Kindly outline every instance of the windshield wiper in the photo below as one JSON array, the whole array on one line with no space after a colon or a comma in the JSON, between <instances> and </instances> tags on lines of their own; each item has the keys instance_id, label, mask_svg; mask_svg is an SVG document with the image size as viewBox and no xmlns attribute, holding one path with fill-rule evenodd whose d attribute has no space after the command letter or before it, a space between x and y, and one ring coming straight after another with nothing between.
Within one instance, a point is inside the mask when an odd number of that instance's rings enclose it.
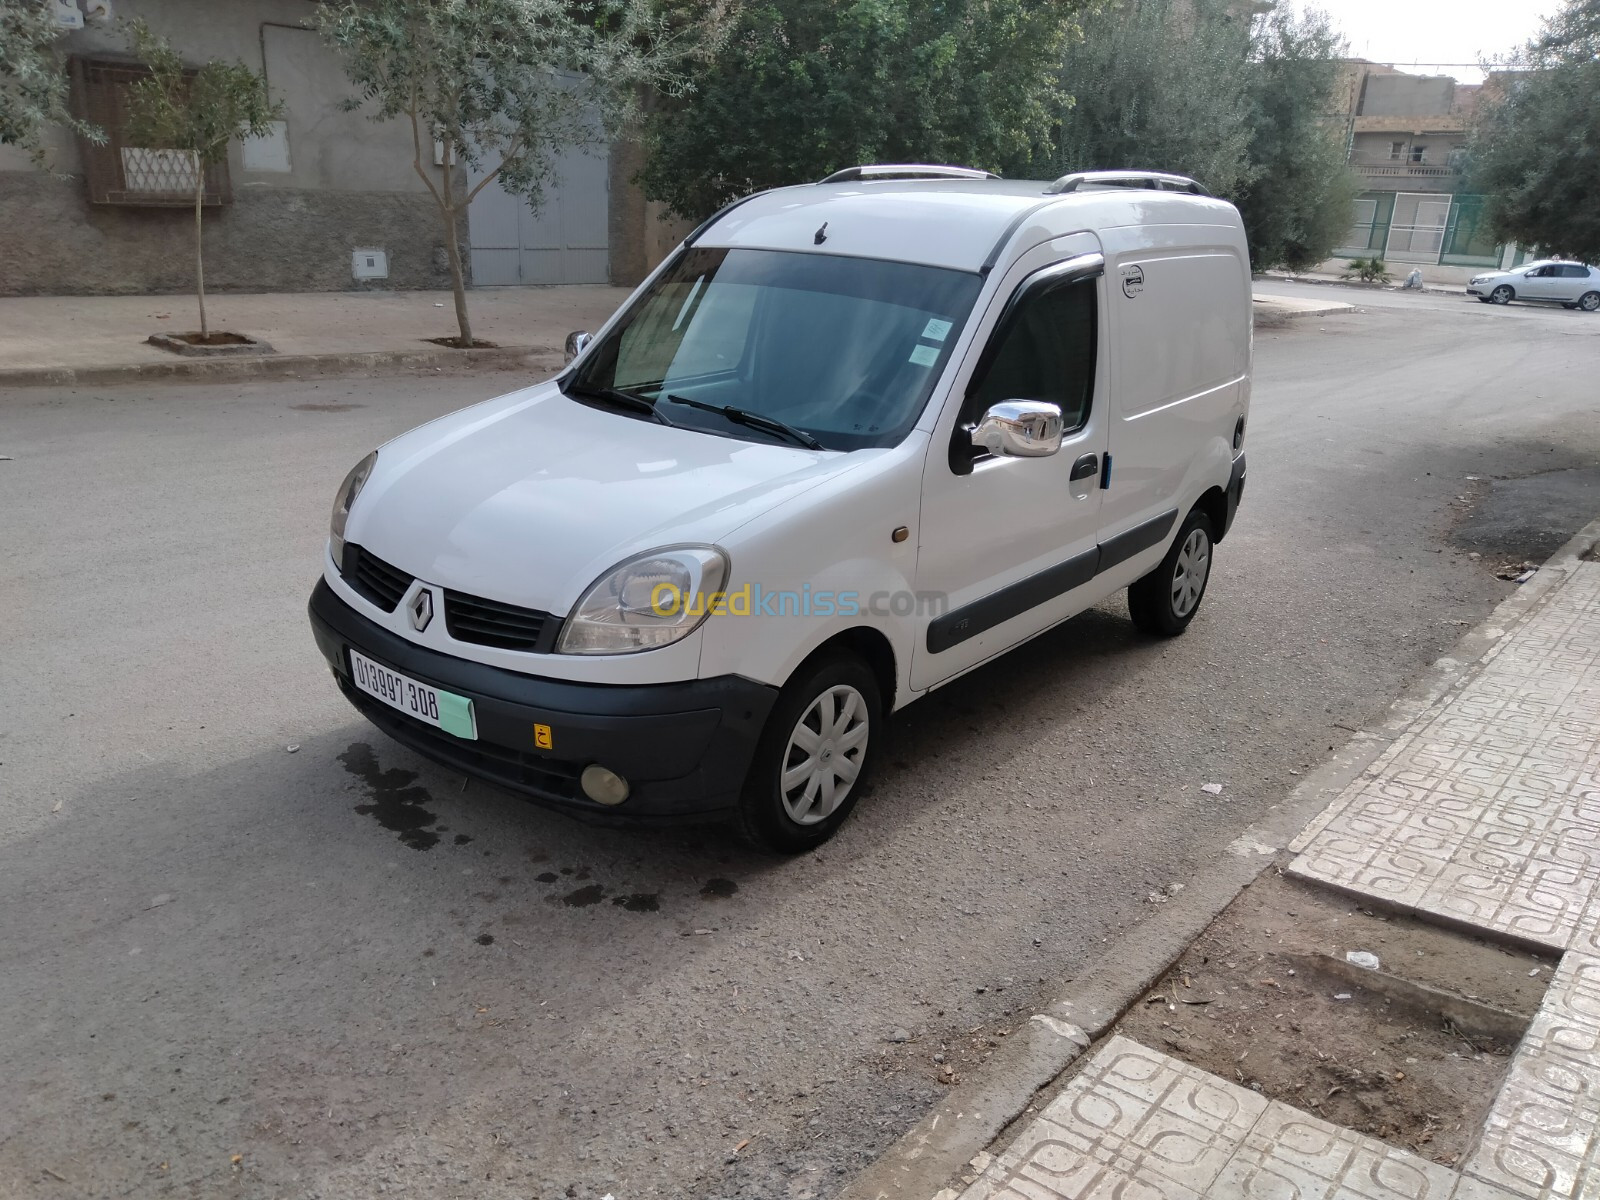
<instances>
[{"instance_id":1,"label":"windshield wiper","mask_svg":"<svg viewBox=\"0 0 1600 1200\"><path fill-rule=\"evenodd\" d=\"M732 406L717 405L670 393L665 396L668 401L721 415L731 422L749 427L757 428L788 438L810 450L825 450L824 446L811 435L800 429L776 419Z\"/></svg>"},{"instance_id":2,"label":"windshield wiper","mask_svg":"<svg viewBox=\"0 0 1600 1200\"><path fill-rule=\"evenodd\" d=\"M568 385L566 389L567 394L581 398L597 399L618 405L648 416L657 423L668 425L674 424L648 398L637 394L612 387L583 385L575 382Z\"/></svg>"}]
</instances>

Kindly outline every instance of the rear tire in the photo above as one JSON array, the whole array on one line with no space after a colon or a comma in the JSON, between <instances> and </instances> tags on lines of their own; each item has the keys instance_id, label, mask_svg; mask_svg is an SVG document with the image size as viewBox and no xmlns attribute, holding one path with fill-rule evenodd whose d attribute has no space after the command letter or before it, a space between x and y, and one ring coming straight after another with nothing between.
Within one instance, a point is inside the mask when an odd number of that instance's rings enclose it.
<instances>
[{"instance_id":1,"label":"rear tire","mask_svg":"<svg viewBox=\"0 0 1600 1200\"><path fill-rule=\"evenodd\" d=\"M1591 313L1600 311L1600 291L1592 291L1582 295L1577 303L1577 307L1583 311Z\"/></svg>"},{"instance_id":2,"label":"rear tire","mask_svg":"<svg viewBox=\"0 0 1600 1200\"><path fill-rule=\"evenodd\" d=\"M782 854L798 854L822 844L842 825L863 792L876 745L883 740L882 698L875 673L857 656L841 650L804 665L783 688L765 726L744 785L738 818L741 835L755 847Z\"/></svg>"},{"instance_id":3,"label":"rear tire","mask_svg":"<svg viewBox=\"0 0 1600 1200\"><path fill-rule=\"evenodd\" d=\"M1515 290L1509 285L1502 284L1493 289L1490 296L1490 301L1495 304L1504 305L1511 303L1515 298Z\"/></svg>"},{"instance_id":4,"label":"rear tire","mask_svg":"<svg viewBox=\"0 0 1600 1200\"><path fill-rule=\"evenodd\" d=\"M1208 583L1214 544L1214 535L1209 517L1197 507L1189 513L1162 562L1151 572L1131 585L1128 594L1130 615L1136 627L1152 636L1171 637L1183 634L1198 611Z\"/></svg>"}]
</instances>

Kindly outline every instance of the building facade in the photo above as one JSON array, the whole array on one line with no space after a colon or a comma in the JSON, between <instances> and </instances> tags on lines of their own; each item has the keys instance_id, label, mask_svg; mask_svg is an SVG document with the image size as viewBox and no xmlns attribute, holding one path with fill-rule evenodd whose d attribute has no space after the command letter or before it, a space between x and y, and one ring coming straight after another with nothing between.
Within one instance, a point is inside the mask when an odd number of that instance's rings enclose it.
<instances>
[{"instance_id":1,"label":"building facade","mask_svg":"<svg viewBox=\"0 0 1600 1200\"><path fill-rule=\"evenodd\" d=\"M265 74L271 97L284 103L284 118L267 137L232 143L226 162L207 174L205 205L207 288L234 292L449 287L446 233L425 181L417 175L410 125L373 120L345 106L353 91L337 58L312 27L316 0L51 0L62 16L75 110L108 132L104 147L56 130L49 147L50 170L41 170L13 147L0 147L0 295L177 292L193 288L193 169L179 154L131 145L126 133L126 90L142 74L116 22L141 17L192 63L217 58L244 63ZM537 211L491 182L473 201L458 236L475 285L632 282L659 260L668 232L631 182L638 165L636 148L620 145L564 155L561 176ZM442 182L442 148L423 167Z\"/></svg>"},{"instance_id":2,"label":"building facade","mask_svg":"<svg viewBox=\"0 0 1600 1200\"><path fill-rule=\"evenodd\" d=\"M1381 64L1355 60L1344 65L1340 97L1350 164L1367 186L1355 204L1351 230L1337 253L1341 258L1377 256L1392 264L1442 268L1436 278L1522 261L1518 247L1498 244L1487 231L1482 197L1468 192L1462 172L1471 119L1483 92L1483 85L1465 85L1447 76L1418 76Z\"/></svg>"}]
</instances>

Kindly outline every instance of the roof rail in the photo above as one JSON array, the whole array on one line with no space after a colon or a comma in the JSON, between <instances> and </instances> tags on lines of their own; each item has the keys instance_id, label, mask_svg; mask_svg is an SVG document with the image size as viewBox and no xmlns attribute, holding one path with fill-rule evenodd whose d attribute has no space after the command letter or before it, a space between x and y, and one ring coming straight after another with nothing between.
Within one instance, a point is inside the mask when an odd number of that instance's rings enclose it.
<instances>
[{"instance_id":1,"label":"roof rail","mask_svg":"<svg viewBox=\"0 0 1600 1200\"><path fill-rule=\"evenodd\" d=\"M1197 195L1208 195L1199 183L1186 176L1159 172L1125 171L1092 171L1072 173L1061 177L1045 189L1046 194L1069 194L1086 185L1184 192Z\"/></svg>"},{"instance_id":2,"label":"roof rail","mask_svg":"<svg viewBox=\"0 0 1600 1200\"><path fill-rule=\"evenodd\" d=\"M824 184L877 179L999 179L997 175L986 171L957 166L918 164L872 164L851 167L835 172L819 182Z\"/></svg>"}]
</instances>

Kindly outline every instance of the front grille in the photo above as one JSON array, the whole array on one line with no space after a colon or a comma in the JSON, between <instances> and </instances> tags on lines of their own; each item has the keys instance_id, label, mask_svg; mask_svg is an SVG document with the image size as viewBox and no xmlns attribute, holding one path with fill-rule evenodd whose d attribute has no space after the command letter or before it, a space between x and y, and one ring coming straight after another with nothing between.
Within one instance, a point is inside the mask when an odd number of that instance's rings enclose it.
<instances>
[{"instance_id":1,"label":"front grille","mask_svg":"<svg viewBox=\"0 0 1600 1200\"><path fill-rule=\"evenodd\" d=\"M386 612L393 612L402 597L414 581L414 577L385 562L358 545L346 544L341 573L346 582L359 594Z\"/></svg>"},{"instance_id":2,"label":"front grille","mask_svg":"<svg viewBox=\"0 0 1600 1200\"><path fill-rule=\"evenodd\" d=\"M557 759L481 740L471 741L452 736L394 710L357 689L341 676L339 682L342 691L368 720L395 739L448 766L516 790L559 801L581 801L580 784L581 763Z\"/></svg>"},{"instance_id":3,"label":"front grille","mask_svg":"<svg viewBox=\"0 0 1600 1200\"><path fill-rule=\"evenodd\" d=\"M447 629L451 637L459 641L499 648L533 652L550 652L560 622L549 613L446 590L444 604Z\"/></svg>"}]
</instances>

